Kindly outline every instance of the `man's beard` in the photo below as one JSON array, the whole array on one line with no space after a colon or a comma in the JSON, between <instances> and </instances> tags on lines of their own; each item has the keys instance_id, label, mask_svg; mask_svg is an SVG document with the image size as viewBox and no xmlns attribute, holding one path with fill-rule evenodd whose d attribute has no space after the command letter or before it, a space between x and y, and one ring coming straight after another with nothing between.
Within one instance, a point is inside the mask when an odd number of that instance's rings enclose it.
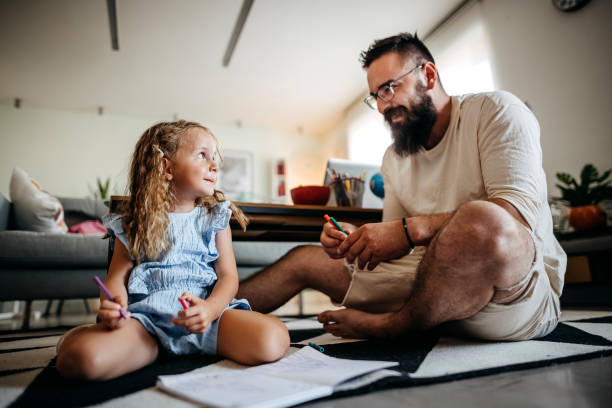
<instances>
[{"instance_id":1,"label":"man's beard","mask_svg":"<svg viewBox=\"0 0 612 408\"><path fill-rule=\"evenodd\" d=\"M426 86L418 83L417 92L420 98L412 105L410 110L403 106L392 107L383 113L386 121L390 127L394 142L394 149L398 155L405 156L416 153L420 150L421 147L426 147L428 141L437 116L431 97L425 93ZM391 120L396 113L400 114L405 118L402 122L395 123Z\"/></svg>"}]
</instances>

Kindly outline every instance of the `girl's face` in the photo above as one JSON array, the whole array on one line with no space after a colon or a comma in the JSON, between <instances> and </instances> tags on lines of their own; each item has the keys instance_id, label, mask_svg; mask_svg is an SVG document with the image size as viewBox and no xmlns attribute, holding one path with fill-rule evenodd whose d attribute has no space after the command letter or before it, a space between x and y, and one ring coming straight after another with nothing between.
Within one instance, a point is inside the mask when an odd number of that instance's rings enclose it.
<instances>
[{"instance_id":1,"label":"girl's face","mask_svg":"<svg viewBox=\"0 0 612 408\"><path fill-rule=\"evenodd\" d=\"M174 158L171 162L168 170L175 188L176 197L179 203L185 204L194 202L197 198L205 196L210 196L214 193L214 189L218 174L218 166L214 159L216 158L216 143L214 137L202 129L198 128L192 128L183 137L179 148Z\"/></svg>"}]
</instances>

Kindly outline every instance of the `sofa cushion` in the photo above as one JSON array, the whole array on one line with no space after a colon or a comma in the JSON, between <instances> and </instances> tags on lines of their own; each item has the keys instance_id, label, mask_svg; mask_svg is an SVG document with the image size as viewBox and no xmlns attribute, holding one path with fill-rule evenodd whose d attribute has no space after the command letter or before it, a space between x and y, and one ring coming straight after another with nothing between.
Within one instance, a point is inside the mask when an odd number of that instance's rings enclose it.
<instances>
[{"instance_id":1,"label":"sofa cushion","mask_svg":"<svg viewBox=\"0 0 612 408\"><path fill-rule=\"evenodd\" d=\"M7 230L10 224L11 210L11 204L1 192L0 195L0 231Z\"/></svg>"},{"instance_id":2,"label":"sofa cushion","mask_svg":"<svg viewBox=\"0 0 612 408\"><path fill-rule=\"evenodd\" d=\"M15 216L15 222L18 229L33 231L48 232L67 232L67 227L64 221L63 213L63 209L58 199L41 189L40 185L23 170L17 167L13 169L10 184L10 197L14 206Z\"/></svg>"},{"instance_id":3,"label":"sofa cushion","mask_svg":"<svg viewBox=\"0 0 612 408\"><path fill-rule=\"evenodd\" d=\"M100 219L103 215L107 214L109 210L102 200L97 199L58 197L58 198L64 209L66 219L68 219L68 215L71 214L75 215L80 214L86 216L82 221L94 219Z\"/></svg>"},{"instance_id":4,"label":"sofa cushion","mask_svg":"<svg viewBox=\"0 0 612 408\"><path fill-rule=\"evenodd\" d=\"M99 298L100 290L93 280L96 275L104 281L106 274L106 268L38 269L23 270L18 268L6 268L1 270L0 277L0 301L19 300L54 299L89 298Z\"/></svg>"},{"instance_id":5,"label":"sofa cushion","mask_svg":"<svg viewBox=\"0 0 612 408\"><path fill-rule=\"evenodd\" d=\"M75 234L45 233L26 231L8 231L0 231L0 268L16 267L21 269L32 268L52 268L61 267L65 268L82 267L92 267L107 268L108 241L100 236Z\"/></svg>"},{"instance_id":6,"label":"sofa cushion","mask_svg":"<svg viewBox=\"0 0 612 408\"><path fill-rule=\"evenodd\" d=\"M321 245L318 243L292 242L265 242L243 241L233 241L233 246L236 262L238 266L265 266L274 262L280 258L293 248L297 246L310 244L313 245Z\"/></svg>"}]
</instances>

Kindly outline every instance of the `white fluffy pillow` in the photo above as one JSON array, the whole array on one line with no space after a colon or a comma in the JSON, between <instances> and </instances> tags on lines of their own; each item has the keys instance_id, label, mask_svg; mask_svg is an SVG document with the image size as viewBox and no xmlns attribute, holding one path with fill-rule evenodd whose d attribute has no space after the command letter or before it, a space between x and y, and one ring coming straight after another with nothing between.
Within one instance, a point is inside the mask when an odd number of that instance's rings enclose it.
<instances>
[{"instance_id":1,"label":"white fluffy pillow","mask_svg":"<svg viewBox=\"0 0 612 408\"><path fill-rule=\"evenodd\" d=\"M64 221L64 215L62 206L58 199L41 189L40 185L23 170L17 167L13 169L10 184L10 198L14 205L16 225L18 229L43 232L54 232L63 233L67 231L67 227Z\"/></svg>"}]
</instances>

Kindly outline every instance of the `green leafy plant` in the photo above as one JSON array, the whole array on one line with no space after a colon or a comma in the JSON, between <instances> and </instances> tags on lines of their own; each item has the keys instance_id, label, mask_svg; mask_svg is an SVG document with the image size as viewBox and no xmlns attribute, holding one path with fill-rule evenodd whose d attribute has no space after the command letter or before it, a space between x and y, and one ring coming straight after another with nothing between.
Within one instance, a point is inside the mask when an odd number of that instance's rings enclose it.
<instances>
[{"instance_id":1,"label":"green leafy plant","mask_svg":"<svg viewBox=\"0 0 612 408\"><path fill-rule=\"evenodd\" d=\"M607 180L611 173L612 169L609 169L600 175L595 167L591 164L587 164L583 168L580 175L580 183L578 183L574 177L567 173L560 172L555 174L557 178L563 185L555 184L561 191L562 195L558 199L565 201L572 207L576 207L588 205L597 204L603 200L608 199L612 199L612 186L610 186L610 181Z\"/></svg>"},{"instance_id":2,"label":"green leafy plant","mask_svg":"<svg viewBox=\"0 0 612 408\"><path fill-rule=\"evenodd\" d=\"M95 199L107 200L109 195L110 187L110 177L103 181L98 177L96 178L97 186L97 191L90 187L89 186L90 191Z\"/></svg>"}]
</instances>

